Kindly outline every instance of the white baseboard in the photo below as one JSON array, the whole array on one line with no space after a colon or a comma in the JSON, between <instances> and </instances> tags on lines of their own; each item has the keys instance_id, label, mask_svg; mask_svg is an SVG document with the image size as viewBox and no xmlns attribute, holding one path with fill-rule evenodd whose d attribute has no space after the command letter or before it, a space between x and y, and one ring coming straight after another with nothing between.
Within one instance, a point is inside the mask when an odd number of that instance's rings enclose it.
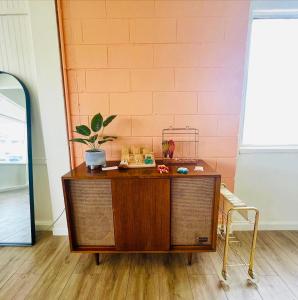
<instances>
[{"instance_id":1,"label":"white baseboard","mask_svg":"<svg viewBox=\"0 0 298 300\"><path fill-rule=\"evenodd\" d=\"M35 224L36 231L52 231L52 228L50 227L52 223L52 220L45 221L37 220L36 219Z\"/></svg>"},{"instance_id":2,"label":"white baseboard","mask_svg":"<svg viewBox=\"0 0 298 300\"><path fill-rule=\"evenodd\" d=\"M266 231L273 230L298 230L298 222L260 222L259 225L258 230ZM233 231L245 231L252 230L252 225L244 224L235 224L232 228Z\"/></svg>"},{"instance_id":3,"label":"white baseboard","mask_svg":"<svg viewBox=\"0 0 298 300\"><path fill-rule=\"evenodd\" d=\"M56 227L56 225L53 229L53 235L60 236L68 236L68 231L67 227Z\"/></svg>"},{"instance_id":4,"label":"white baseboard","mask_svg":"<svg viewBox=\"0 0 298 300\"><path fill-rule=\"evenodd\" d=\"M52 220L44 221L40 221L36 220L35 223L36 231L52 231L53 233L53 235L60 236L68 236L68 231L67 227L61 226L63 227L56 227L58 226L51 227L51 226L53 222Z\"/></svg>"}]
</instances>

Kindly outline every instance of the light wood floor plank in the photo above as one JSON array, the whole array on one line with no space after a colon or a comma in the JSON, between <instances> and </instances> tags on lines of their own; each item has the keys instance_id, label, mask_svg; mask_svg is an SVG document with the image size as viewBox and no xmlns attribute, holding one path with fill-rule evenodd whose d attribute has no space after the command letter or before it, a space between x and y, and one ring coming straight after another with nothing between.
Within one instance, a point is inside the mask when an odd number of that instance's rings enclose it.
<instances>
[{"instance_id":1,"label":"light wood floor plank","mask_svg":"<svg viewBox=\"0 0 298 300\"><path fill-rule=\"evenodd\" d=\"M256 273L260 276L262 275L266 276L270 276L277 275L276 271L274 270L266 258L268 257L266 251L268 251L268 246L261 240L263 239L258 238L255 259L255 264L254 269ZM249 258L252 235L252 233L246 232L237 232L236 234L237 238L241 241L242 245L242 246L238 248L241 254L241 256L245 258L246 262L249 262Z\"/></svg>"},{"instance_id":2,"label":"light wood floor plank","mask_svg":"<svg viewBox=\"0 0 298 300\"><path fill-rule=\"evenodd\" d=\"M224 291L220 285L219 283L219 279L217 275L190 275L190 281L192 292L193 290L194 299L207 300L214 300L212 299L220 300L224 300L228 299Z\"/></svg>"},{"instance_id":3,"label":"light wood floor plank","mask_svg":"<svg viewBox=\"0 0 298 300\"><path fill-rule=\"evenodd\" d=\"M297 299L298 297L298 255L297 247L290 243L286 243L283 239L281 241L279 234L271 232L262 232L262 238L268 246L268 252L269 256L268 260L271 265L274 269L278 275L288 287ZM271 252L275 253L275 257L271 259L269 250L269 248Z\"/></svg>"},{"instance_id":4,"label":"light wood floor plank","mask_svg":"<svg viewBox=\"0 0 298 300\"><path fill-rule=\"evenodd\" d=\"M159 299L159 275L157 271L157 260L155 255L145 254L138 254L132 256L131 267L127 291L126 299L152 300ZM159 256L163 256L163 254L156 254Z\"/></svg>"},{"instance_id":5,"label":"light wood floor plank","mask_svg":"<svg viewBox=\"0 0 298 300\"><path fill-rule=\"evenodd\" d=\"M288 232L275 231L277 232L260 232L257 245L257 249L255 261L255 271L258 276L258 280L257 287L263 299L297 299L295 279L293 279L291 266L287 272L287 266L291 263L289 257L284 255L285 252L290 252L294 250L295 254L293 256L294 260L298 259L298 251L292 248L296 246L283 237L287 236ZM247 232L237 233L240 238L244 243L243 249L248 248L249 243L247 238L249 234ZM297 269L294 265L294 276L298 281L298 273L295 275ZM298 237L298 231L293 234Z\"/></svg>"},{"instance_id":6,"label":"light wood floor plank","mask_svg":"<svg viewBox=\"0 0 298 300\"><path fill-rule=\"evenodd\" d=\"M256 286L262 298L262 299L267 300L298 300L288 287L281 279L280 277L275 275L276 276L259 276L258 281Z\"/></svg>"},{"instance_id":7,"label":"light wood floor plank","mask_svg":"<svg viewBox=\"0 0 298 300\"><path fill-rule=\"evenodd\" d=\"M229 279L228 284L224 289L228 299L231 300L244 300L248 299L253 300L258 300L262 299L262 298L258 290L256 285L248 284L247 281L248 276L247 275L247 271L242 268L234 267L229 269Z\"/></svg>"},{"instance_id":8,"label":"light wood floor plank","mask_svg":"<svg viewBox=\"0 0 298 300\"><path fill-rule=\"evenodd\" d=\"M93 272L91 266L88 273L88 268L82 270L81 267L75 273L71 275L70 279L61 296L61 299L125 299L127 290L131 259L130 255L124 255L115 254L111 255L106 255L100 265L96 267L94 259L92 265L96 268L101 269L100 272Z\"/></svg>"},{"instance_id":9,"label":"light wood floor plank","mask_svg":"<svg viewBox=\"0 0 298 300\"><path fill-rule=\"evenodd\" d=\"M28 273L23 274L17 273L15 273L6 283L0 290L0 299L25 299L25 297L35 285L38 282L39 276L38 274Z\"/></svg>"},{"instance_id":10,"label":"light wood floor plank","mask_svg":"<svg viewBox=\"0 0 298 300\"><path fill-rule=\"evenodd\" d=\"M17 298L25 299L26 295L30 292L40 279L42 275L50 266L53 261L58 255L62 248L67 246L65 239L61 237L62 238L49 239L43 246L41 243L41 247L36 248L31 258L30 254L28 260L24 260L18 267L14 274L5 282L4 286L0 290L0 299L6 299Z\"/></svg>"},{"instance_id":11,"label":"light wood floor plank","mask_svg":"<svg viewBox=\"0 0 298 300\"><path fill-rule=\"evenodd\" d=\"M191 289L190 282L186 268L185 261L185 254L170 254L166 255L160 256L160 261L158 265L159 273L159 284L160 299L166 300L167 299L183 299L187 300L189 299L193 299L193 294Z\"/></svg>"},{"instance_id":12,"label":"light wood floor plank","mask_svg":"<svg viewBox=\"0 0 298 300\"><path fill-rule=\"evenodd\" d=\"M193 253L192 259L192 263L189 267L187 264L187 259L186 255L184 255L184 261L185 265L187 265L187 270L189 275L216 275L217 273L212 261L211 256L211 255L215 253Z\"/></svg>"},{"instance_id":13,"label":"light wood floor plank","mask_svg":"<svg viewBox=\"0 0 298 300\"><path fill-rule=\"evenodd\" d=\"M295 242L296 246L298 246L298 231L282 231L283 234L287 236Z\"/></svg>"},{"instance_id":14,"label":"light wood floor plank","mask_svg":"<svg viewBox=\"0 0 298 300\"><path fill-rule=\"evenodd\" d=\"M245 300L247 299L258 300L262 299L260 294L258 291L256 286L251 285L247 285L247 280L248 276L247 272L247 268L243 266L244 267L228 267L228 281L223 283L222 288L225 292L227 299L232 300ZM222 261L222 257L218 253L214 253L210 256L216 269L218 274L219 280L224 281L221 275ZM231 258L228 263L242 263L234 254L231 250L229 256Z\"/></svg>"},{"instance_id":15,"label":"light wood floor plank","mask_svg":"<svg viewBox=\"0 0 298 300\"><path fill-rule=\"evenodd\" d=\"M45 271L41 276L38 281L34 287L26 297L28 299L47 299L51 300L58 299L64 288L69 278L74 271L79 259L80 254L70 254L67 246L62 248L60 252L52 263Z\"/></svg>"},{"instance_id":16,"label":"light wood floor plank","mask_svg":"<svg viewBox=\"0 0 298 300\"><path fill-rule=\"evenodd\" d=\"M298 232L290 231L281 232L260 232L257 244L256 262L255 271L257 275L257 281L248 283L247 267L229 268L229 281L223 285L220 284L222 262L219 252L213 253L198 253L193 255L193 264L188 267L186 254L104 254L101 263L98 267L92 254L85 254L69 253L67 237L53 237L48 233L42 233L37 244L33 247L10 247L0 248L0 299L26 299L30 300L79 299L117 299L138 300L143 299L156 300L172 299L243 300L298 300ZM250 245L249 232L237 233L242 243L238 253L246 254ZM231 252L231 261L237 262L239 258Z\"/></svg>"},{"instance_id":17,"label":"light wood floor plank","mask_svg":"<svg viewBox=\"0 0 298 300\"><path fill-rule=\"evenodd\" d=\"M48 233L39 234L41 239L44 242L39 243L34 246L29 248L27 247L1 247L0 264L0 288L5 284L7 280L12 277L13 274L20 271L21 267L29 261L42 249L46 248L47 244L52 241L52 236Z\"/></svg>"}]
</instances>

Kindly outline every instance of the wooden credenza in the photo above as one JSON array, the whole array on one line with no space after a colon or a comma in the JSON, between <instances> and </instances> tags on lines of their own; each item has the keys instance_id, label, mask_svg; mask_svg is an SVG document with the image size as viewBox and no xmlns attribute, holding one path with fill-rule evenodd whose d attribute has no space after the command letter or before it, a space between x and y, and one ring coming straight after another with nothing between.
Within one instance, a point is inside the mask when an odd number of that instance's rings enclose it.
<instances>
[{"instance_id":1,"label":"wooden credenza","mask_svg":"<svg viewBox=\"0 0 298 300\"><path fill-rule=\"evenodd\" d=\"M184 165L191 171L186 175L181 175L176 172L178 166L171 165L169 174L159 174L155 168L105 171L90 171L82 164L62 177L70 245L71 251L78 252L105 253L110 252L189 252L216 251L216 236L220 186L220 175L212 170L205 162L199 160L199 165L204 166L204 171L194 172L194 165Z\"/></svg>"}]
</instances>

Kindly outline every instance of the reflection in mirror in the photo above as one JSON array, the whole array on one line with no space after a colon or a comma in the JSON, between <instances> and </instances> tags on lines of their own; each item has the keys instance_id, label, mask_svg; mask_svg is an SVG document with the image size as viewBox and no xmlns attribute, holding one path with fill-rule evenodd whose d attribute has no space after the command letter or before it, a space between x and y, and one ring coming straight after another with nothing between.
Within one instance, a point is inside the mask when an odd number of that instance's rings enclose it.
<instances>
[{"instance_id":1,"label":"reflection in mirror","mask_svg":"<svg viewBox=\"0 0 298 300\"><path fill-rule=\"evenodd\" d=\"M26 110L31 108L26 107L26 95L22 86L18 80L10 74L0 73L0 244L32 244L31 225L30 200L29 168L29 164L32 158L28 159L27 125L28 126Z\"/></svg>"}]
</instances>

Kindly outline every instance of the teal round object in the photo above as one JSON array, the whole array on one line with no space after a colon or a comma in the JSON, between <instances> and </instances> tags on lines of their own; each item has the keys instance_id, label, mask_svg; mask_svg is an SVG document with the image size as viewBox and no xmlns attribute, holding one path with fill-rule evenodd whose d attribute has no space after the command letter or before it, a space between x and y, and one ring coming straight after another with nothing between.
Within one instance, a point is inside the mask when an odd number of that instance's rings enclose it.
<instances>
[{"instance_id":1,"label":"teal round object","mask_svg":"<svg viewBox=\"0 0 298 300\"><path fill-rule=\"evenodd\" d=\"M182 174L188 174L189 171L188 168L183 167L179 167L177 170L177 173Z\"/></svg>"},{"instance_id":2,"label":"teal round object","mask_svg":"<svg viewBox=\"0 0 298 300\"><path fill-rule=\"evenodd\" d=\"M145 164L153 164L153 160L151 158L147 158L144 160Z\"/></svg>"}]
</instances>

